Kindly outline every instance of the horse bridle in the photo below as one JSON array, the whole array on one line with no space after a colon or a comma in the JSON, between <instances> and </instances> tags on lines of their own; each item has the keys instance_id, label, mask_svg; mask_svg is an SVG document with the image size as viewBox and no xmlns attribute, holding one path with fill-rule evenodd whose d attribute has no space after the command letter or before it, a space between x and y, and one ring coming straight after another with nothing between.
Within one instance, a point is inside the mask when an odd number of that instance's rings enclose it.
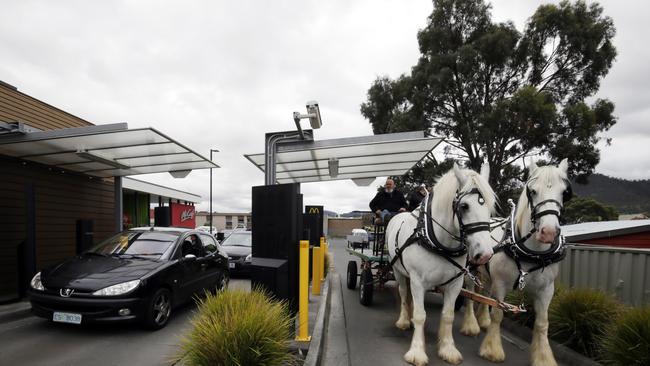
<instances>
[{"instance_id":1,"label":"horse bridle","mask_svg":"<svg viewBox=\"0 0 650 366\"><path fill-rule=\"evenodd\" d=\"M561 211L564 207L564 203L568 202L572 198L573 194L571 184L568 179L563 179L563 181L566 185L562 195L562 203L554 199L547 199L533 205L533 199L532 195L533 190L529 186L529 180L525 187L526 195L531 211L530 218L534 228L536 230L537 225L540 218L547 215L553 215L557 217L559 222L561 215ZM540 207L551 202L556 205L558 209L548 209L541 211L537 211Z\"/></svg>"}]
</instances>

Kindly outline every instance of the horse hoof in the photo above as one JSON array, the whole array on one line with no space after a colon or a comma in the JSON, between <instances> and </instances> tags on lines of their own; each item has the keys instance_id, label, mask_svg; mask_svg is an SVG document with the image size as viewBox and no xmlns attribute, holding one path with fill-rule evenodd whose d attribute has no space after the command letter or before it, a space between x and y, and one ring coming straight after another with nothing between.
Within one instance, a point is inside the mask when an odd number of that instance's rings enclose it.
<instances>
[{"instance_id":1,"label":"horse hoof","mask_svg":"<svg viewBox=\"0 0 650 366\"><path fill-rule=\"evenodd\" d=\"M538 355L533 354L531 358L531 365L534 366L558 366L558 365L552 353L548 354Z\"/></svg>"},{"instance_id":2,"label":"horse hoof","mask_svg":"<svg viewBox=\"0 0 650 366\"><path fill-rule=\"evenodd\" d=\"M484 318L479 318L478 321L479 327L484 330L486 330L489 326L491 323L491 319L488 317L482 317Z\"/></svg>"},{"instance_id":3,"label":"horse hoof","mask_svg":"<svg viewBox=\"0 0 650 366\"><path fill-rule=\"evenodd\" d=\"M428 364L428 358L425 352L421 351L423 350L410 349L404 356L404 360L409 363L418 366L423 366Z\"/></svg>"},{"instance_id":4,"label":"horse hoof","mask_svg":"<svg viewBox=\"0 0 650 366\"><path fill-rule=\"evenodd\" d=\"M474 337L480 334L480 329L479 325L475 319L470 319L472 320L465 321L462 326L460 330L460 333L466 336Z\"/></svg>"},{"instance_id":5,"label":"horse hoof","mask_svg":"<svg viewBox=\"0 0 650 366\"><path fill-rule=\"evenodd\" d=\"M488 348L481 347L479 354L480 357L489 361L499 363L504 361L505 359L505 355L503 349L486 349Z\"/></svg>"},{"instance_id":6,"label":"horse hoof","mask_svg":"<svg viewBox=\"0 0 650 366\"><path fill-rule=\"evenodd\" d=\"M438 352L438 356L443 360L448 363L456 365L461 363L463 360L461 353L453 346L448 346L446 347L440 348Z\"/></svg>"},{"instance_id":7,"label":"horse hoof","mask_svg":"<svg viewBox=\"0 0 650 366\"><path fill-rule=\"evenodd\" d=\"M410 321L408 320L402 321L400 318L395 324L395 326L399 329L403 330L407 330L410 329L411 325Z\"/></svg>"}]
</instances>

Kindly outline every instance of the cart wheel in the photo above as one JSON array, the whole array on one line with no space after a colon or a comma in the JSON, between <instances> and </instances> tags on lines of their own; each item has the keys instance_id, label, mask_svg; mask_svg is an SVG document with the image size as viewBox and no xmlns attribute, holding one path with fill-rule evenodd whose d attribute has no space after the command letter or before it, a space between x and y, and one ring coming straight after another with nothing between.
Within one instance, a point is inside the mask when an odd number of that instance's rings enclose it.
<instances>
[{"instance_id":1,"label":"cart wheel","mask_svg":"<svg viewBox=\"0 0 650 366\"><path fill-rule=\"evenodd\" d=\"M373 297L373 292L374 288L372 272L369 268L365 268L367 269L362 270L360 278L360 289L359 293L360 299L360 303L365 306L371 305Z\"/></svg>"},{"instance_id":2,"label":"cart wheel","mask_svg":"<svg viewBox=\"0 0 650 366\"><path fill-rule=\"evenodd\" d=\"M347 288L350 289L354 289L356 288L357 278L357 262L352 260L348 262L347 273Z\"/></svg>"}]
</instances>

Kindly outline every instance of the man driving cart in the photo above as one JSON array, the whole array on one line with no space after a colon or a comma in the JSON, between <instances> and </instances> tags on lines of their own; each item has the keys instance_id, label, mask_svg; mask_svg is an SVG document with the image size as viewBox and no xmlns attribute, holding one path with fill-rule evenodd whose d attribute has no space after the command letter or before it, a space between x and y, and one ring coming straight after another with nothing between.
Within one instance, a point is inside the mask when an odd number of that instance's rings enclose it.
<instances>
[{"instance_id":1,"label":"man driving cart","mask_svg":"<svg viewBox=\"0 0 650 366\"><path fill-rule=\"evenodd\" d=\"M406 211L407 203L405 197L399 190L395 188L395 184L392 179L388 178L386 182L383 190L379 191L376 195L370 202L369 207L376 214L375 225L381 225L386 224L390 219L393 216L398 213Z\"/></svg>"}]
</instances>

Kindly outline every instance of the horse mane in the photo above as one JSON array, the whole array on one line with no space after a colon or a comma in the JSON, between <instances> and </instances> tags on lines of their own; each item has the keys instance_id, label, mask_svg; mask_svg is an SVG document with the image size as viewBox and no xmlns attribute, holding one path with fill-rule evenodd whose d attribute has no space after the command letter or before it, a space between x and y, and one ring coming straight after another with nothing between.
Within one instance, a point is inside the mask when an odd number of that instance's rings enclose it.
<instances>
[{"instance_id":1,"label":"horse mane","mask_svg":"<svg viewBox=\"0 0 650 366\"><path fill-rule=\"evenodd\" d=\"M459 182L453 170L453 168L439 178L433 188L434 198L432 205L432 209L436 210L436 212L448 212L450 218L452 213L452 203L458 191L466 191L477 188L483 197L491 214L495 214L497 201L495 193L487 181L478 173L470 169L461 169L461 172L468 177L466 184L462 187L459 187Z\"/></svg>"},{"instance_id":2,"label":"horse mane","mask_svg":"<svg viewBox=\"0 0 650 366\"><path fill-rule=\"evenodd\" d=\"M567 179L566 174L560 169L552 165L545 166L541 166L534 170L532 176L529 178L527 183L536 180L540 182L542 186L559 184L563 184L563 181ZM530 216L530 209L526 193L526 185L519 196L515 218L517 225L517 229L521 234L522 225L525 219Z\"/></svg>"}]
</instances>

